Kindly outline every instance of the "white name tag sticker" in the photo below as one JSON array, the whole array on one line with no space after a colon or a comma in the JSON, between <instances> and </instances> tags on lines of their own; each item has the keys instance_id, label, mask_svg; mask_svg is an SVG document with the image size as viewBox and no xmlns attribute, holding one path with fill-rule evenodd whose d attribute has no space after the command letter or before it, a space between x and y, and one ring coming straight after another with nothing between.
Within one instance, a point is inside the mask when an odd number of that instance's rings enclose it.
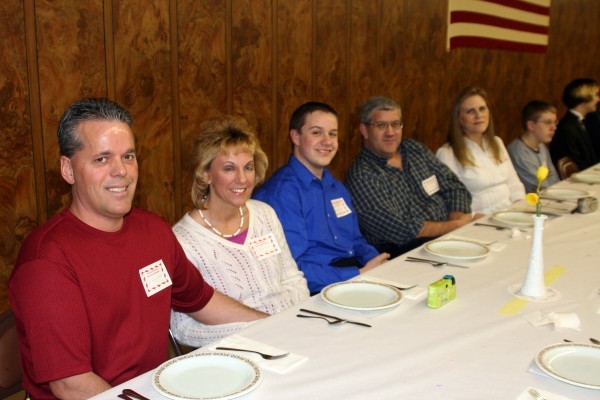
<instances>
[{"instance_id":1,"label":"white name tag sticker","mask_svg":"<svg viewBox=\"0 0 600 400\"><path fill-rule=\"evenodd\" d=\"M172 285L172 282L165 265L161 259L139 270L140 277L144 288L148 297Z\"/></svg>"},{"instance_id":2,"label":"white name tag sticker","mask_svg":"<svg viewBox=\"0 0 600 400\"><path fill-rule=\"evenodd\" d=\"M343 198L332 199L331 202L335 213L338 219L339 218L351 214L352 212L348 206L347 205Z\"/></svg>"},{"instance_id":3,"label":"white name tag sticker","mask_svg":"<svg viewBox=\"0 0 600 400\"><path fill-rule=\"evenodd\" d=\"M435 175L432 175L432 176L422 181L422 183L423 187L427 194L431 196L432 195L438 192L440 189L437 179Z\"/></svg>"},{"instance_id":4,"label":"white name tag sticker","mask_svg":"<svg viewBox=\"0 0 600 400\"><path fill-rule=\"evenodd\" d=\"M274 255L281 253L281 250L277 242L275 237L272 232L268 234L258 238L254 239L249 242L249 246L256 259L261 260L265 259Z\"/></svg>"}]
</instances>

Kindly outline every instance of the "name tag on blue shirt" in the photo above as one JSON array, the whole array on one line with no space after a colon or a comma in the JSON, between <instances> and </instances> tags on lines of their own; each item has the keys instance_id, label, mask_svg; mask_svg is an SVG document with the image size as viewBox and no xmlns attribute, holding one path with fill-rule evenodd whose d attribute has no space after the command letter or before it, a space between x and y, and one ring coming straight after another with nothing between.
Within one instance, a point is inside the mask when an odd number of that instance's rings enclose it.
<instances>
[{"instance_id":1,"label":"name tag on blue shirt","mask_svg":"<svg viewBox=\"0 0 600 400\"><path fill-rule=\"evenodd\" d=\"M422 183L423 187L427 194L431 196L432 195L438 192L440 189L437 179L435 175L432 175L432 176L422 181Z\"/></svg>"},{"instance_id":2,"label":"name tag on blue shirt","mask_svg":"<svg viewBox=\"0 0 600 400\"><path fill-rule=\"evenodd\" d=\"M351 214L352 212L348 206L347 205L343 198L339 198L335 199L332 199L331 202L334 209L334 211L338 219L339 218Z\"/></svg>"}]
</instances>

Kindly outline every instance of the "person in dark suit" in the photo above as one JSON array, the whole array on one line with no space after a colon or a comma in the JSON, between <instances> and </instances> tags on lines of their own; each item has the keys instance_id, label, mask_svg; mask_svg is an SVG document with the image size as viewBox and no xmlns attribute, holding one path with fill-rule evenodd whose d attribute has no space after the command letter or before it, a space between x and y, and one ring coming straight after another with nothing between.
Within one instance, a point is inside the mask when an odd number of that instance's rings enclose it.
<instances>
[{"instance_id":1,"label":"person in dark suit","mask_svg":"<svg viewBox=\"0 0 600 400\"><path fill-rule=\"evenodd\" d=\"M559 123L553 140L550 149L552 160L556 166L561 158L568 157L582 170L595 164L599 161L598 156L594 150L592 140L583 123L583 121L586 115L596 110L597 105L600 100L599 95L599 85L595 80L588 78L578 78L569 83L565 88L563 92L563 102L567 106L568 110Z\"/></svg>"},{"instance_id":2,"label":"person in dark suit","mask_svg":"<svg viewBox=\"0 0 600 400\"><path fill-rule=\"evenodd\" d=\"M584 123L587 131L590 136L596 155L600 162L600 103L595 112L588 113L585 118Z\"/></svg>"}]
</instances>

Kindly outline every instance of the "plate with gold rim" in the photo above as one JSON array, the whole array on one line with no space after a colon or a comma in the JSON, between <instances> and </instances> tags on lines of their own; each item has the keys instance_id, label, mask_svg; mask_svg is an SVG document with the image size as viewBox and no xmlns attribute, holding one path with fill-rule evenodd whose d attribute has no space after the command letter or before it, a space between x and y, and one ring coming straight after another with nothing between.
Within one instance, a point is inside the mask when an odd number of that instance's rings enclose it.
<instances>
[{"instance_id":1,"label":"plate with gold rim","mask_svg":"<svg viewBox=\"0 0 600 400\"><path fill-rule=\"evenodd\" d=\"M470 260L479 259L485 257L490 253L490 249L486 246L482 244L466 240L450 239L433 240L425 244L424 249L431 254L441 257L459 260Z\"/></svg>"},{"instance_id":2,"label":"plate with gold rim","mask_svg":"<svg viewBox=\"0 0 600 400\"><path fill-rule=\"evenodd\" d=\"M572 179L578 182L590 184L600 184L600 174L587 173L583 172L584 173L578 173L571 175Z\"/></svg>"},{"instance_id":3,"label":"plate with gold rim","mask_svg":"<svg viewBox=\"0 0 600 400\"><path fill-rule=\"evenodd\" d=\"M560 343L545 347L537 353L535 361L538 366L543 372L552 377L567 383L578 386L594 389L600 389L600 346L581 343Z\"/></svg>"},{"instance_id":4,"label":"plate with gold rim","mask_svg":"<svg viewBox=\"0 0 600 400\"><path fill-rule=\"evenodd\" d=\"M492 215L491 219L502 224L510 227L514 227L523 228L532 227L534 223L532 216L536 212L520 211L502 211L496 213Z\"/></svg>"},{"instance_id":5,"label":"plate with gold rim","mask_svg":"<svg viewBox=\"0 0 600 400\"><path fill-rule=\"evenodd\" d=\"M568 188L549 188L544 190L541 194L541 199L549 199L565 201L566 200L576 200L583 197L589 196L589 192L581 190L574 189Z\"/></svg>"},{"instance_id":6,"label":"plate with gold rim","mask_svg":"<svg viewBox=\"0 0 600 400\"><path fill-rule=\"evenodd\" d=\"M162 395L175 400L224 400L233 399L246 394L255 389L261 383L262 377L259 367L252 361L242 356L226 353L193 353L172 359L164 363L155 370L152 377L153 388Z\"/></svg>"},{"instance_id":7,"label":"plate with gold rim","mask_svg":"<svg viewBox=\"0 0 600 400\"><path fill-rule=\"evenodd\" d=\"M388 285L374 282L358 281L346 281L332 284L324 288L320 295L325 302L338 307L356 310L378 310L393 307L400 303L403 297L401 292L397 289Z\"/></svg>"}]
</instances>

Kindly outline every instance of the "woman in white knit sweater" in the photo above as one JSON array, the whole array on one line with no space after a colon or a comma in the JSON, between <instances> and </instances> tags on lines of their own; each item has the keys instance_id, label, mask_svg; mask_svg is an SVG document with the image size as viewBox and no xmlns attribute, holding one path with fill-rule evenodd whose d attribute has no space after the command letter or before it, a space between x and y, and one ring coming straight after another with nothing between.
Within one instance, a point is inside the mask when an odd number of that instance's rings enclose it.
<instances>
[{"instance_id":1,"label":"woman in white knit sweater","mask_svg":"<svg viewBox=\"0 0 600 400\"><path fill-rule=\"evenodd\" d=\"M437 151L436 156L452 170L466 186L472 196L472 211L478 214L490 214L509 206L514 202L525 197L525 190L515 170L501 138L494 135L494 128L489 105L488 97L484 90L476 87L467 87L460 92L453 105L448 137L448 142Z\"/></svg>"},{"instance_id":2,"label":"woman in white knit sweater","mask_svg":"<svg viewBox=\"0 0 600 400\"><path fill-rule=\"evenodd\" d=\"M193 160L194 180L192 186L192 199L195 209L186 214L173 228L176 235L188 257L200 271L206 282L220 292L248 306L270 314L279 312L309 297L306 281L291 255L280 223L273 209L265 203L250 199L254 186L264 179L268 162L255 134L243 118L229 116L207 121L203 124L193 146ZM182 343L195 347L202 346L236 332L249 324L244 322L219 325L204 325L183 313L171 312L171 328L176 338Z\"/></svg>"}]
</instances>

